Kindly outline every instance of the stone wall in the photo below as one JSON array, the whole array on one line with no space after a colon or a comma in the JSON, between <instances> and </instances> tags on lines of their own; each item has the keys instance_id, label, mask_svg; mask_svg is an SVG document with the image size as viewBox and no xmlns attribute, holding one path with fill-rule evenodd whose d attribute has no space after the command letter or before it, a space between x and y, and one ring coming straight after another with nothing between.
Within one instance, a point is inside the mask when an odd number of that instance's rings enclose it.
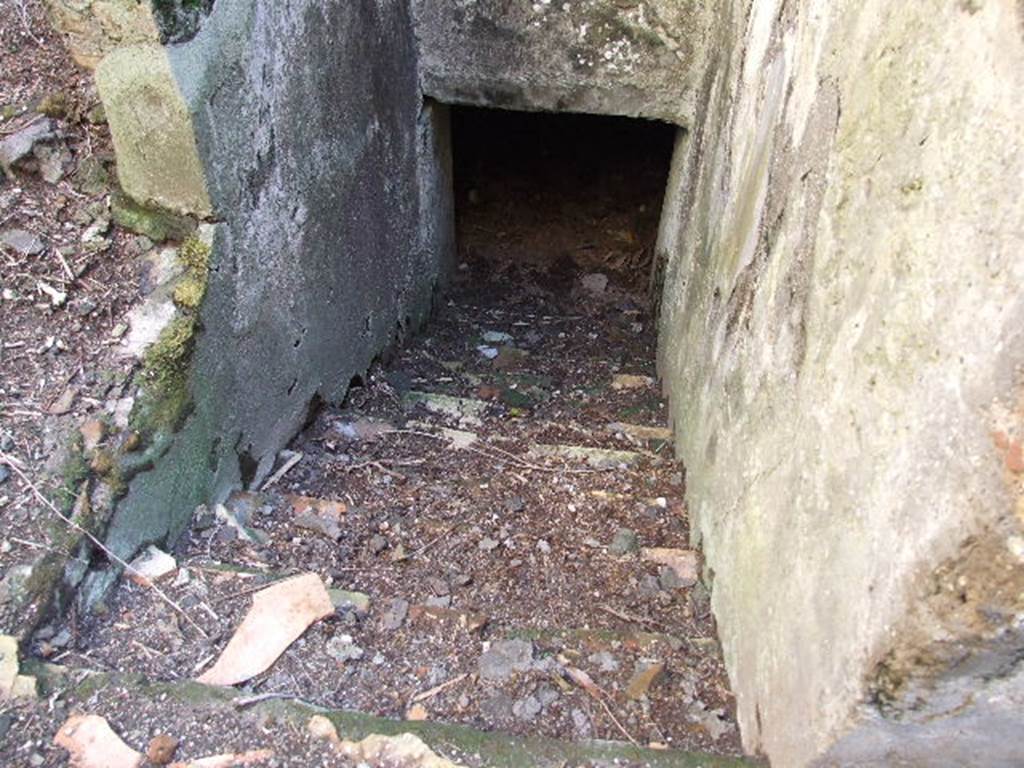
<instances>
[{"instance_id":1,"label":"stone wall","mask_svg":"<svg viewBox=\"0 0 1024 768\"><path fill-rule=\"evenodd\" d=\"M696 89L704 63L707 30L714 14L713 4L692 0L641 0L625 3L608 0L454 0L412 0L418 43L423 92L444 102L514 109L584 112L646 117L687 125L693 117Z\"/></svg>"},{"instance_id":2,"label":"stone wall","mask_svg":"<svg viewBox=\"0 0 1024 768\"><path fill-rule=\"evenodd\" d=\"M110 525L106 542L118 555L128 556L145 543L172 541L184 530L197 504L215 502L240 483L259 483L271 470L277 453L303 425L315 398L336 402L382 350L427 315L437 281L446 273L453 248L446 108L423 103L418 88L411 23L404 2L369 0L338 3L219 0L195 39L182 45L125 47L109 55L98 68L98 82L108 113L126 189L137 198L217 221L206 295L199 314L190 366L188 416L173 435L150 430L149 469L134 478ZM112 570L92 572L83 595L94 600L115 575Z\"/></svg>"},{"instance_id":3,"label":"stone wall","mask_svg":"<svg viewBox=\"0 0 1024 768\"><path fill-rule=\"evenodd\" d=\"M679 455L687 467L688 500L713 587L713 602L747 749L765 752L775 765L1009 765L1024 760L1024 557L1021 441L1024 437L1024 160L1024 8L1012 0L893 2L738 0L720 4L692 132L677 150L659 245L667 264L659 361L670 395Z\"/></svg>"}]
</instances>

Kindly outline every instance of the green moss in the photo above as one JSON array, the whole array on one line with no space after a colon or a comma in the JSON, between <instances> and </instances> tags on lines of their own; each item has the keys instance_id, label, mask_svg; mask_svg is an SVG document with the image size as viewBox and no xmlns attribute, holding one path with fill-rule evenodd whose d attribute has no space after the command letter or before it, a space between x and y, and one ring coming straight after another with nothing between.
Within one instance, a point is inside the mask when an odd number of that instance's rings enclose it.
<instances>
[{"instance_id":1,"label":"green moss","mask_svg":"<svg viewBox=\"0 0 1024 768\"><path fill-rule=\"evenodd\" d=\"M83 438L77 429L68 440L68 457L61 470L61 486L58 496L58 506L65 512L69 511L72 507L83 483L88 477L90 473L89 463L84 452Z\"/></svg>"},{"instance_id":2,"label":"green moss","mask_svg":"<svg viewBox=\"0 0 1024 768\"><path fill-rule=\"evenodd\" d=\"M195 341L196 319L191 315L183 315L174 319L161 333L156 342L149 347L144 354L140 376L141 392L139 402L132 414L132 429L148 437L158 431L177 431L187 412L191 401L188 384L189 369Z\"/></svg>"},{"instance_id":3,"label":"green moss","mask_svg":"<svg viewBox=\"0 0 1024 768\"><path fill-rule=\"evenodd\" d=\"M123 193L112 195L111 204L111 216L117 224L133 232L147 236L156 243L171 239L180 240L188 238L195 230L195 222L188 217L177 215L169 212L140 205Z\"/></svg>"},{"instance_id":4,"label":"green moss","mask_svg":"<svg viewBox=\"0 0 1024 768\"><path fill-rule=\"evenodd\" d=\"M186 268L186 275L174 289L173 298L176 304L183 309L194 310L198 309L205 295L208 278L211 248L199 238L193 235L187 238L182 244L178 252L178 259Z\"/></svg>"}]
</instances>

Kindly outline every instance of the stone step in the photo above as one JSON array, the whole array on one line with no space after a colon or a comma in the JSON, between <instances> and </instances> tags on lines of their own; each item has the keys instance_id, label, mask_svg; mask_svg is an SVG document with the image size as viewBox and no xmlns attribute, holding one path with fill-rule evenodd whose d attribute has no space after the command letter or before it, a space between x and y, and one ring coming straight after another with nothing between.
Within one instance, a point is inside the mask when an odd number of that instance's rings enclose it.
<instances>
[{"instance_id":1,"label":"stone step","mask_svg":"<svg viewBox=\"0 0 1024 768\"><path fill-rule=\"evenodd\" d=\"M486 732L462 725L428 721L407 721L384 718L356 711L329 709L291 698L263 697L232 688L203 685L192 681L155 682L137 674L92 672L47 664L29 663L24 671L38 679L41 701L58 695L65 707L86 712L104 696L119 697L121 707L129 707L137 713L157 712L182 704L199 716L223 725L225 720L238 721L234 728L250 728L258 718L267 749L274 749L275 736L290 728L292 734L306 731L315 715L328 718L341 740L358 741L371 735L394 736L408 733L419 737L430 749L459 766L486 766L518 768L576 765L634 765L661 768L734 768L763 765L755 760L667 749L656 749L613 741L568 741L536 736L516 736L498 732Z\"/></svg>"}]
</instances>

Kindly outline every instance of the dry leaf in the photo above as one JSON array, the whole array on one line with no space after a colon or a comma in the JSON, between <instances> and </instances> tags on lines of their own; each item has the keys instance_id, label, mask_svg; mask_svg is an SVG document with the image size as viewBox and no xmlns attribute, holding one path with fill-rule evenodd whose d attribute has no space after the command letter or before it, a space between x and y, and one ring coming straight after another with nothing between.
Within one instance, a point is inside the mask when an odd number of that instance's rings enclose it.
<instances>
[{"instance_id":1,"label":"dry leaf","mask_svg":"<svg viewBox=\"0 0 1024 768\"><path fill-rule=\"evenodd\" d=\"M56 734L53 742L68 751L70 755L70 765L76 768L137 768L143 764L144 756L124 743L103 717L95 715L76 715L69 718Z\"/></svg>"},{"instance_id":2,"label":"dry leaf","mask_svg":"<svg viewBox=\"0 0 1024 768\"><path fill-rule=\"evenodd\" d=\"M603 690L597 685L587 673L577 668L566 666L565 671L569 678L575 683L596 699L600 699Z\"/></svg>"},{"instance_id":3,"label":"dry leaf","mask_svg":"<svg viewBox=\"0 0 1024 768\"><path fill-rule=\"evenodd\" d=\"M215 664L196 680L201 683L228 686L243 682L264 671L314 622L333 614L334 607L329 594L319 576L309 573L285 580L258 592L254 597L252 606Z\"/></svg>"}]
</instances>

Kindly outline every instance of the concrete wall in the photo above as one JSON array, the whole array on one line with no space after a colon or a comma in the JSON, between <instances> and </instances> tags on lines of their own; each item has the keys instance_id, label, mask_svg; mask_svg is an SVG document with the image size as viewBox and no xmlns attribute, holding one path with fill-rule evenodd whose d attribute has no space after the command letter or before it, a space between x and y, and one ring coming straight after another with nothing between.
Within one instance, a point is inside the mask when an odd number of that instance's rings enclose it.
<instances>
[{"instance_id":1,"label":"concrete wall","mask_svg":"<svg viewBox=\"0 0 1024 768\"><path fill-rule=\"evenodd\" d=\"M747 749L765 752L775 765L1007 765L1024 763L1024 458L1024 104L1024 7L1014 0L891 2L883 0L739 0L720 4L691 136L677 150L659 244L668 265L661 323L660 365L669 389L679 456L686 464L689 503L713 588L713 602Z\"/></svg>"},{"instance_id":2,"label":"concrete wall","mask_svg":"<svg viewBox=\"0 0 1024 768\"><path fill-rule=\"evenodd\" d=\"M714 4L693 0L640 0L628 3L600 0L412 0L424 93L445 102L512 109L584 112L646 117L687 125L693 118L697 86L703 67L708 28L714 15Z\"/></svg>"},{"instance_id":3,"label":"concrete wall","mask_svg":"<svg viewBox=\"0 0 1024 768\"><path fill-rule=\"evenodd\" d=\"M173 540L184 530L196 505L216 501L241 482L258 483L270 472L277 453L304 424L312 399L340 400L350 383L398 335L421 321L429 310L434 289L453 254L446 108L423 103L418 87L411 23L405 3L394 0L356 0L340 3L219 0L197 36L185 45L120 48L104 60L97 73L122 168L138 165L145 173L123 172L122 182L135 196L150 200L174 185L160 182L194 166L201 169L176 199L208 199L217 225L206 297L201 308L191 364L189 417L174 435L152 434L152 468L134 478L110 525L106 543L124 557L146 543ZM112 570L90 574L86 598L94 599L113 576ZM174 119L156 121L149 108Z\"/></svg>"}]
</instances>

